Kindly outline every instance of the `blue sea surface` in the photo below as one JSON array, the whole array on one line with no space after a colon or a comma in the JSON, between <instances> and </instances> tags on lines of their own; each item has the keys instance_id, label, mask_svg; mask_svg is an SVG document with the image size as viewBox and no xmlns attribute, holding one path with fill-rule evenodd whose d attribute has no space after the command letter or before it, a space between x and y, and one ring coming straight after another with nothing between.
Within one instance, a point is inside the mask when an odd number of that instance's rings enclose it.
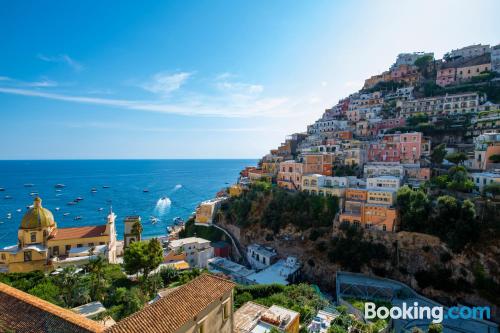
<instances>
[{"instance_id":1,"label":"blue sea surface","mask_svg":"<svg viewBox=\"0 0 500 333\"><path fill-rule=\"evenodd\" d=\"M141 215L143 223L143 237L165 235L167 225L172 225L175 217L187 218L201 201L212 198L221 189L236 181L241 170L246 166L256 164L257 160L53 160L51 161L0 161L0 187L5 190L0 192L0 247L16 244L19 224L29 205L33 203L36 193L42 198L42 205L53 212L58 227L69 227L104 224L111 206L117 217L117 232L119 240L123 238L123 219L129 215ZM79 197L84 199L75 205L67 204ZM150 220L151 215L160 219L155 225ZM64 188L56 189L55 184L65 184ZM34 184L27 188L25 184ZM92 193L94 187L98 192ZM76 220L77 215L82 219Z\"/></svg>"}]
</instances>

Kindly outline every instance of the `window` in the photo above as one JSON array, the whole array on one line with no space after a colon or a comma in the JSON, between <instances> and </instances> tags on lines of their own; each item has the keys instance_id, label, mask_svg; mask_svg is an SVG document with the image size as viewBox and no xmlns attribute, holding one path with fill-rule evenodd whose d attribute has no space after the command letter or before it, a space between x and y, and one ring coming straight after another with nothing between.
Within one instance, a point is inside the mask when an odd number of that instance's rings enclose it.
<instances>
[{"instance_id":1,"label":"window","mask_svg":"<svg viewBox=\"0 0 500 333\"><path fill-rule=\"evenodd\" d=\"M52 253L54 256L58 256L59 254L59 246L54 246L52 249Z\"/></svg>"},{"instance_id":2,"label":"window","mask_svg":"<svg viewBox=\"0 0 500 333\"><path fill-rule=\"evenodd\" d=\"M230 317L231 309L230 305L231 305L229 300L222 304L222 313L223 319L224 321L228 319Z\"/></svg>"},{"instance_id":3,"label":"window","mask_svg":"<svg viewBox=\"0 0 500 333\"><path fill-rule=\"evenodd\" d=\"M66 253L68 253L71 249L71 245L66 245L65 248Z\"/></svg>"},{"instance_id":4,"label":"window","mask_svg":"<svg viewBox=\"0 0 500 333\"><path fill-rule=\"evenodd\" d=\"M205 327L205 323L204 321L200 321L198 324L198 326L197 333L205 333L206 331Z\"/></svg>"},{"instance_id":5,"label":"window","mask_svg":"<svg viewBox=\"0 0 500 333\"><path fill-rule=\"evenodd\" d=\"M32 259L32 253L30 251L26 251L25 253L24 251L24 260L25 262L33 260Z\"/></svg>"},{"instance_id":6,"label":"window","mask_svg":"<svg viewBox=\"0 0 500 333\"><path fill-rule=\"evenodd\" d=\"M94 243L89 243L88 245L89 247L93 247L94 245Z\"/></svg>"},{"instance_id":7,"label":"window","mask_svg":"<svg viewBox=\"0 0 500 333\"><path fill-rule=\"evenodd\" d=\"M77 248L80 248L84 245L81 244L77 244Z\"/></svg>"},{"instance_id":8,"label":"window","mask_svg":"<svg viewBox=\"0 0 500 333\"><path fill-rule=\"evenodd\" d=\"M2 253L1 255L1 259L4 260L6 259L6 257L5 253Z\"/></svg>"}]
</instances>

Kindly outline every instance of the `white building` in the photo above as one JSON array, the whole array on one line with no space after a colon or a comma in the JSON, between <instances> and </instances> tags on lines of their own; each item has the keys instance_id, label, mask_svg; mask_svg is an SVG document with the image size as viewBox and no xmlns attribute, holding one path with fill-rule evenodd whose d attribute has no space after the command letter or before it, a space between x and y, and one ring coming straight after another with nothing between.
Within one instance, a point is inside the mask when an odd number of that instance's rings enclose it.
<instances>
[{"instance_id":1,"label":"white building","mask_svg":"<svg viewBox=\"0 0 500 333\"><path fill-rule=\"evenodd\" d=\"M300 268L301 266L296 257L289 256L286 260L281 259L272 265L256 273L252 274L246 277L251 283L256 284L270 284L275 283L279 284L286 285L293 282L297 279L300 272Z\"/></svg>"},{"instance_id":2,"label":"white building","mask_svg":"<svg viewBox=\"0 0 500 333\"><path fill-rule=\"evenodd\" d=\"M244 266L222 257L215 257L207 261L209 270L213 273L222 273L230 277L234 281L241 284L247 285L252 283L247 278L256 272L254 270L248 269Z\"/></svg>"},{"instance_id":3,"label":"white building","mask_svg":"<svg viewBox=\"0 0 500 333\"><path fill-rule=\"evenodd\" d=\"M410 86L411 87L405 87L399 88L394 92L389 93L384 96L385 101L386 100L393 100L397 99L402 100L409 100L413 99L413 91L414 87Z\"/></svg>"},{"instance_id":4,"label":"white building","mask_svg":"<svg viewBox=\"0 0 500 333\"><path fill-rule=\"evenodd\" d=\"M181 239L174 240L169 243L169 249L175 253L186 253L186 260L190 265L191 267L206 268L208 267L208 260L214 257L214 250L209 241L201 238L195 237L190 237Z\"/></svg>"},{"instance_id":5,"label":"white building","mask_svg":"<svg viewBox=\"0 0 500 333\"><path fill-rule=\"evenodd\" d=\"M455 49L449 52L449 55L451 58L462 57L466 58L479 56L490 52L490 45L474 44L475 45L470 45L459 49Z\"/></svg>"},{"instance_id":6,"label":"white building","mask_svg":"<svg viewBox=\"0 0 500 333\"><path fill-rule=\"evenodd\" d=\"M414 65L415 61L420 58L424 56L430 56L434 59L434 55L432 52L428 53L424 52L415 52L411 53L402 53L398 55L396 61L392 66L391 68L395 68L401 65Z\"/></svg>"},{"instance_id":7,"label":"white building","mask_svg":"<svg viewBox=\"0 0 500 333\"><path fill-rule=\"evenodd\" d=\"M474 183L476 189L482 192L485 186L495 183L500 184L500 172L483 172L481 173L472 173L471 172L470 177Z\"/></svg>"},{"instance_id":8,"label":"white building","mask_svg":"<svg viewBox=\"0 0 500 333\"><path fill-rule=\"evenodd\" d=\"M377 176L379 177L368 178L367 181L367 189L391 189L395 191L399 190L400 184L400 178L392 176Z\"/></svg>"},{"instance_id":9,"label":"white building","mask_svg":"<svg viewBox=\"0 0 500 333\"><path fill-rule=\"evenodd\" d=\"M253 268L259 270L263 269L271 265L274 261L277 255L276 250L270 247L266 247L258 244L252 244L247 247L247 257L248 261Z\"/></svg>"},{"instance_id":10,"label":"white building","mask_svg":"<svg viewBox=\"0 0 500 333\"><path fill-rule=\"evenodd\" d=\"M307 327L307 331L310 333L327 333L332 321L339 316L338 312L333 310L329 311L325 310L319 310L318 312L311 322Z\"/></svg>"},{"instance_id":11,"label":"white building","mask_svg":"<svg viewBox=\"0 0 500 333\"><path fill-rule=\"evenodd\" d=\"M498 73L500 73L500 44L491 48L491 65L492 71L494 71Z\"/></svg>"},{"instance_id":12,"label":"white building","mask_svg":"<svg viewBox=\"0 0 500 333\"><path fill-rule=\"evenodd\" d=\"M393 176L403 180L404 174L404 169L403 165L398 162L371 162L373 163L368 163L364 165L364 177L369 178L383 176Z\"/></svg>"},{"instance_id":13,"label":"white building","mask_svg":"<svg viewBox=\"0 0 500 333\"><path fill-rule=\"evenodd\" d=\"M345 130L348 128L348 122L344 120L327 120L319 119L321 120L317 120L314 124L310 125L309 125L307 130L308 134L315 134L327 132L332 132L336 131Z\"/></svg>"}]
</instances>

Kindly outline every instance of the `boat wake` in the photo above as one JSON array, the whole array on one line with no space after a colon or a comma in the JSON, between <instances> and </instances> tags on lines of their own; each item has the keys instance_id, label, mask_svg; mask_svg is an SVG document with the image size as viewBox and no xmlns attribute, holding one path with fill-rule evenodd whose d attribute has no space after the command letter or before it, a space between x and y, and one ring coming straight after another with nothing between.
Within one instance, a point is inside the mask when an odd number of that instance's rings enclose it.
<instances>
[{"instance_id":1,"label":"boat wake","mask_svg":"<svg viewBox=\"0 0 500 333\"><path fill-rule=\"evenodd\" d=\"M173 190L174 191L176 191L182 188L182 185L181 184L177 184L177 186L176 184Z\"/></svg>"},{"instance_id":2,"label":"boat wake","mask_svg":"<svg viewBox=\"0 0 500 333\"><path fill-rule=\"evenodd\" d=\"M161 197L157 202L155 208L155 213L160 216L164 215L167 212L171 205L171 200L167 197Z\"/></svg>"}]
</instances>

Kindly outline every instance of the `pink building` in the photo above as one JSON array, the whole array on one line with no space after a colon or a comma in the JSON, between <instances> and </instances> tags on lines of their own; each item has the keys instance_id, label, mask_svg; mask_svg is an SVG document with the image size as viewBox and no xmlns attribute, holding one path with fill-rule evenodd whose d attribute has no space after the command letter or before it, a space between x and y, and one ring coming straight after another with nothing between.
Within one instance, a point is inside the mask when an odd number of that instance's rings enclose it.
<instances>
[{"instance_id":1,"label":"pink building","mask_svg":"<svg viewBox=\"0 0 500 333\"><path fill-rule=\"evenodd\" d=\"M408 133L400 134L400 145L401 149L400 158L402 163L415 163L419 160L421 156L422 140L422 133L418 132L414 132L412 133Z\"/></svg>"},{"instance_id":2,"label":"pink building","mask_svg":"<svg viewBox=\"0 0 500 333\"><path fill-rule=\"evenodd\" d=\"M277 185L280 187L291 190L300 190L301 188L303 169L303 164L294 160L290 160L279 163L279 169L277 177Z\"/></svg>"},{"instance_id":3,"label":"pink building","mask_svg":"<svg viewBox=\"0 0 500 333\"><path fill-rule=\"evenodd\" d=\"M441 69L437 71L436 84L443 87L449 85L453 84L455 83L456 73L456 68L453 67L445 64Z\"/></svg>"},{"instance_id":4,"label":"pink building","mask_svg":"<svg viewBox=\"0 0 500 333\"><path fill-rule=\"evenodd\" d=\"M368 160L371 162L392 162L411 163L415 163L419 161L422 153L422 133L418 132L414 132L412 133L394 134L386 135L379 141L370 144L368 151Z\"/></svg>"}]
</instances>

